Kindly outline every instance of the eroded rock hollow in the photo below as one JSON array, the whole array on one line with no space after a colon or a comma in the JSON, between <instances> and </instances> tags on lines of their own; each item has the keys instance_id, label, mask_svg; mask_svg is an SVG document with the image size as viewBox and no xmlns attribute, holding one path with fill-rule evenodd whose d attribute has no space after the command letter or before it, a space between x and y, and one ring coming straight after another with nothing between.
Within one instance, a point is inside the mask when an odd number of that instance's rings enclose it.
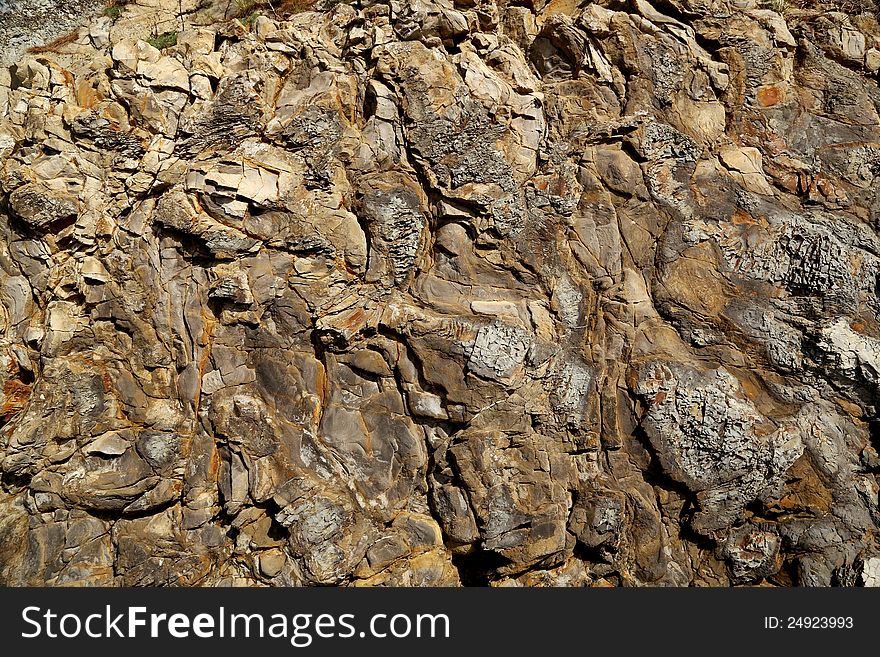
<instances>
[{"instance_id":1,"label":"eroded rock hollow","mask_svg":"<svg viewBox=\"0 0 880 657\"><path fill-rule=\"evenodd\" d=\"M747 0L687 0L505 3L492 0L357 0L281 16L268 9L224 21L219 7L175 2L135 2L92 21L60 46L24 56L0 75L0 376L0 583L10 585L700 585L870 585L879 583L877 409L880 374L880 257L878 177L880 173L880 29L873 4L773 3L771 9ZM152 11L174 26L158 39Z\"/></svg>"}]
</instances>

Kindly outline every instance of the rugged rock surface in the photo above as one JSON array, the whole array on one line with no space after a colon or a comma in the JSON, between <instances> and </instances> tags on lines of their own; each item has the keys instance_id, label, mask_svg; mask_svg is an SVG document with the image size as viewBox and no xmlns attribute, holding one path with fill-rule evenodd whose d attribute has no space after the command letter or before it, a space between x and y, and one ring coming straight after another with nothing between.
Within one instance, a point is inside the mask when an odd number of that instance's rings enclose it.
<instances>
[{"instance_id":1,"label":"rugged rock surface","mask_svg":"<svg viewBox=\"0 0 880 657\"><path fill-rule=\"evenodd\" d=\"M69 2L65 0L0 0L0 67L16 63L29 47L36 47L69 33L73 29L78 27L89 17L105 7L105 0L80 0L76 2Z\"/></svg>"},{"instance_id":2,"label":"rugged rock surface","mask_svg":"<svg viewBox=\"0 0 880 657\"><path fill-rule=\"evenodd\" d=\"M880 31L873 6L790 5L781 13L741 0L538 1L528 7L486 0L357 2L275 19L205 21L205 9L154 6L182 23L174 46L153 47L147 2L93 22L59 52L28 56L0 74L0 268L2 391L0 442L0 582L5 584L276 585L874 585L878 584L878 386L880 382L880 117Z\"/></svg>"}]
</instances>

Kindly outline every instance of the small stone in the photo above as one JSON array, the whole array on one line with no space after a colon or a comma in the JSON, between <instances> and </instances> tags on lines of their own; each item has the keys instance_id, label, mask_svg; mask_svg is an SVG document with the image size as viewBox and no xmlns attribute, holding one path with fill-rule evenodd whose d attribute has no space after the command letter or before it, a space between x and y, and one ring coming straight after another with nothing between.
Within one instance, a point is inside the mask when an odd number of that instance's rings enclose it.
<instances>
[{"instance_id":1,"label":"small stone","mask_svg":"<svg viewBox=\"0 0 880 657\"><path fill-rule=\"evenodd\" d=\"M730 170L733 177L748 190L759 194L770 195L774 193L764 173L761 153L757 148L731 148L723 149L720 153L720 158L723 164Z\"/></svg>"},{"instance_id":2,"label":"small stone","mask_svg":"<svg viewBox=\"0 0 880 657\"><path fill-rule=\"evenodd\" d=\"M470 305L473 312L480 314L494 316L504 316L518 318L519 313L516 305L510 302L502 301L472 301Z\"/></svg>"},{"instance_id":3,"label":"small stone","mask_svg":"<svg viewBox=\"0 0 880 657\"><path fill-rule=\"evenodd\" d=\"M379 376L391 376L391 369L382 355L376 351L364 349L355 351L348 362L354 367L365 372Z\"/></svg>"},{"instance_id":4,"label":"small stone","mask_svg":"<svg viewBox=\"0 0 880 657\"><path fill-rule=\"evenodd\" d=\"M866 42L865 37L862 33L853 30L843 29L841 36L842 49L845 55L850 59L860 61L865 57Z\"/></svg>"},{"instance_id":5,"label":"small stone","mask_svg":"<svg viewBox=\"0 0 880 657\"><path fill-rule=\"evenodd\" d=\"M100 284L105 283L109 280L109 274L101 262L96 258L92 256L88 256L82 261L81 272L83 277L87 282Z\"/></svg>"},{"instance_id":6,"label":"small stone","mask_svg":"<svg viewBox=\"0 0 880 657\"><path fill-rule=\"evenodd\" d=\"M179 32L177 36L177 46L185 57L194 57L198 55L207 55L213 52L216 40L216 35L213 30L206 28L191 28Z\"/></svg>"},{"instance_id":7,"label":"small stone","mask_svg":"<svg viewBox=\"0 0 880 657\"><path fill-rule=\"evenodd\" d=\"M871 47L865 54L865 66L868 71L875 74L880 68L880 50Z\"/></svg>"},{"instance_id":8,"label":"small stone","mask_svg":"<svg viewBox=\"0 0 880 657\"><path fill-rule=\"evenodd\" d=\"M871 557L864 560L862 570L861 577L864 587L880 587L880 558L876 557Z\"/></svg>"},{"instance_id":9,"label":"small stone","mask_svg":"<svg viewBox=\"0 0 880 657\"><path fill-rule=\"evenodd\" d=\"M83 448L83 451L88 454L106 456L120 456L131 446L130 442L124 439L117 434L106 434L93 441Z\"/></svg>"},{"instance_id":10,"label":"small stone","mask_svg":"<svg viewBox=\"0 0 880 657\"><path fill-rule=\"evenodd\" d=\"M89 28L89 36L95 48L103 50L110 46L110 31L112 20L108 17L104 17L93 22Z\"/></svg>"},{"instance_id":11,"label":"small stone","mask_svg":"<svg viewBox=\"0 0 880 657\"><path fill-rule=\"evenodd\" d=\"M447 419L448 415L443 406L442 400L439 396L429 393L418 391L412 391L407 394L411 413L415 416L424 417L428 417L436 419Z\"/></svg>"},{"instance_id":12,"label":"small stone","mask_svg":"<svg viewBox=\"0 0 880 657\"><path fill-rule=\"evenodd\" d=\"M172 57L162 57L154 61L139 59L136 65L137 74L146 78L151 86L179 90L188 93L190 89L189 80L189 74L182 64Z\"/></svg>"},{"instance_id":13,"label":"small stone","mask_svg":"<svg viewBox=\"0 0 880 657\"><path fill-rule=\"evenodd\" d=\"M4 158L11 154L14 151L18 144L18 139L15 132L14 133L11 126L9 126L0 124L0 158Z\"/></svg>"},{"instance_id":14,"label":"small stone","mask_svg":"<svg viewBox=\"0 0 880 657\"><path fill-rule=\"evenodd\" d=\"M54 189L44 184L28 183L16 189L9 197L9 204L14 215L35 229L47 231L60 228L75 221L79 212L79 203L76 197L60 189Z\"/></svg>"},{"instance_id":15,"label":"small stone","mask_svg":"<svg viewBox=\"0 0 880 657\"><path fill-rule=\"evenodd\" d=\"M272 578L278 575L283 569L286 559L282 550L272 550L260 551L259 558L259 567L262 574L267 577Z\"/></svg>"},{"instance_id":16,"label":"small stone","mask_svg":"<svg viewBox=\"0 0 880 657\"><path fill-rule=\"evenodd\" d=\"M161 54L159 50L147 43L141 40L126 39L118 42L113 45L111 52L112 59L128 71L135 71L140 61L147 63L155 63L159 61Z\"/></svg>"}]
</instances>

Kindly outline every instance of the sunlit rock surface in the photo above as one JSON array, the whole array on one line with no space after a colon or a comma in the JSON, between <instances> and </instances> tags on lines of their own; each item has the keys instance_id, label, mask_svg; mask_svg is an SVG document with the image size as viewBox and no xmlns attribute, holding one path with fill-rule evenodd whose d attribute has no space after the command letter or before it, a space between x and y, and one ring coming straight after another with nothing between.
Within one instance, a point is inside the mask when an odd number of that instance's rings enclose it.
<instances>
[{"instance_id":1,"label":"sunlit rock surface","mask_svg":"<svg viewBox=\"0 0 880 657\"><path fill-rule=\"evenodd\" d=\"M873 13L854 14L851 7L791 2L781 14L746 0L505 4L491 0L354 2L281 16L267 9L224 21L224 7L155 0L96 17L59 47L22 56L0 74L0 583L10 585L698 585L877 585L878 488L880 133L880 29Z\"/></svg>"}]
</instances>

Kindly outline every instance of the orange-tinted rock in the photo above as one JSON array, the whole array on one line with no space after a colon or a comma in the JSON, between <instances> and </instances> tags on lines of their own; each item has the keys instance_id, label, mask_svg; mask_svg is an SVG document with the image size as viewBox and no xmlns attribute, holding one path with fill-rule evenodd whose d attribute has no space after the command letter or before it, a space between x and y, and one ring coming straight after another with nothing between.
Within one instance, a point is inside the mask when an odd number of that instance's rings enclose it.
<instances>
[{"instance_id":1,"label":"orange-tinted rock","mask_svg":"<svg viewBox=\"0 0 880 657\"><path fill-rule=\"evenodd\" d=\"M760 87L757 92L757 98L760 105L764 107L771 107L775 106L784 100L784 94L783 90L775 86L768 86L764 87Z\"/></svg>"}]
</instances>

